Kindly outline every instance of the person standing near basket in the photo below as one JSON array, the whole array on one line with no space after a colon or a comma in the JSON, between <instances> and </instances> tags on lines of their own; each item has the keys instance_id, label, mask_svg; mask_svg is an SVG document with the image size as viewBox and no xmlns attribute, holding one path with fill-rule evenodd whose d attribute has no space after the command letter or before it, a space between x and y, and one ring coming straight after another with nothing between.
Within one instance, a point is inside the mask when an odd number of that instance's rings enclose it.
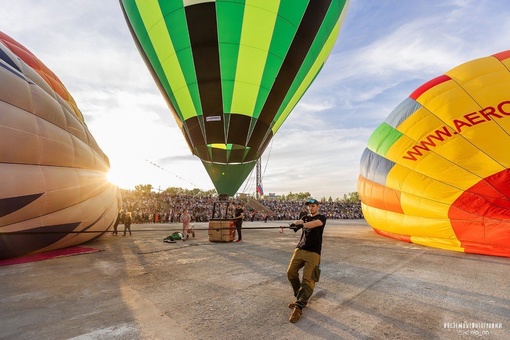
<instances>
[{"instance_id":1,"label":"person standing near basket","mask_svg":"<svg viewBox=\"0 0 510 340\"><path fill-rule=\"evenodd\" d=\"M302 314L302 310L307 304L309 299L312 295L315 287L315 283L319 281L320 273L320 264L323 232L326 224L326 216L318 212L320 202L313 198L306 201L306 205L309 210L309 214L291 224L290 228L296 232L302 228L301 238L295 249L287 270L287 276L293 290L296 301L288 304L293 310L288 320L293 323L300 321ZM302 280L300 280L299 271L303 267Z\"/></svg>"},{"instance_id":2,"label":"person standing near basket","mask_svg":"<svg viewBox=\"0 0 510 340\"><path fill-rule=\"evenodd\" d=\"M244 215L244 210L241 205L242 204L238 203L234 213L234 217L238 238L235 242L242 242L242 234L241 232Z\"/></svg>"},{"instance_id":3,"label":"person standing near basket","mask_svg":"<svg viewBox=\"0 0 510 340\"><path fill-rule=\"evenodd\" d=\"M191 218L192 218L187 209L184 209L183 212L180 217L180 220L183 224L182 231L183 237L183 241L185 241L188 237L188 231L190 230L191 226Z\"/></svg>"}]
</instances>

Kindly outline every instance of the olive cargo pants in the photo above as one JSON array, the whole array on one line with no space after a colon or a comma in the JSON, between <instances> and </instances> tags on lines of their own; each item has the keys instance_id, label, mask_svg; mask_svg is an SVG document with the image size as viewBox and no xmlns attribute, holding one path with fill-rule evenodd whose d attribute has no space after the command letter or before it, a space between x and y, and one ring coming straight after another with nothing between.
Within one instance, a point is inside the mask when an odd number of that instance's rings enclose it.
<instances>
[{"instance_id":1,"label":"olive cargo pants","mask_svg":"<svg viewBox=\"0 0 510 340\"><path fill-rule=\"evenodd\" d=\"M309 299L313 293L315 287L315 283L319 281L320 271L319 267L320 261L320 255L316 253L296 248L288 266L287 272L287 276L293 290L294 295L297 299L295 303L297 307L304 308L307 304ZM299 274L299 270L304 267L303 272L302 279L300 282Z\"/></svg>"}]
</instances>

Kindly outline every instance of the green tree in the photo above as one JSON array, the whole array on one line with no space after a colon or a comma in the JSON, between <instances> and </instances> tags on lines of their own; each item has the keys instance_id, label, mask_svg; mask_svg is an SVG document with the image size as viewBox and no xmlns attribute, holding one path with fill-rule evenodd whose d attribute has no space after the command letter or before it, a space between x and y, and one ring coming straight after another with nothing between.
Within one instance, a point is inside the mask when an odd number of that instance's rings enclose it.
<instances>
[{"instance_id":1,"label":"green tree","mask_svg":"<svg viewBox=\"0 0 510 340\"><path fill-rule=\"evenodd\" d=\"M295 193L289 192L289 193L285 198L285 195L282 195L282 200L297 201L301 201L305 200L311 196L309 192L305 192Z\"/></svg>"},{"instance_id":2,"label":"green tree","mask_svg":"<svg viewBox=\"0 0 510 340\"><path fill-rule=\"evenodd\" d=\"M135 191L141 193L149 194L151 193L153 188L151 184L147 184L143 185L140 184L135 186Z\"/></svg>"},{"instance_id":3,"label":"green tree","mask_svg":"<svg viewBox=\"0 0 510 340\"><path fill-rule=\"evenodd\" d=\"M358 192L350 192L352 193L344 194L343 201L345 202L349 202L356 203L360 202L360 198L359 197Z\"/></svg>"},{"instance_id":4,"label":"green tree","mask_svg":"<svg viewBox=\"0 0 510 340\"><path fill-rule=\"evenodd\" d=\"M173 187L169 187L163 191L164 194L171 195L178 195L182 193L182 188Z\"/></svg>"}]
</instances>

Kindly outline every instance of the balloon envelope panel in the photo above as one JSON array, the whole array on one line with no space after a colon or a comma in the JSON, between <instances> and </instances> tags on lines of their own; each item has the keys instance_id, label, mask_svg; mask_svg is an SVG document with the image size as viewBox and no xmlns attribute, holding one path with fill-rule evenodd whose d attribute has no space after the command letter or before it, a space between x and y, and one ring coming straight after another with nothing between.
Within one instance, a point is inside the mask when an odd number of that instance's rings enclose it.
<instances>
[{"instance_id":1,"label":"balloon envelope panel","mask_svg":"<svg viewBox=\"0 0 510 340\"><path fill-rule=\"evenodd\" d=\"M494 55L474 60L461 65L419 87L392 112L383 124L374 131L362 156L358 188L366 220L379 234L419 244L457 251L510 257L510 154L507 147L510 141L510 51L505 51Z\"/></svg>"},{"instance_id":2,"label":"balloon envelope panel","mask_svg":"<svg viewBox=\"0 0 510 340\"><path fill-rule=\"evenodd\" d=\"M319 72L331 50L338 34L348 0L325 0L303 1L288 0L202 1L185 1L179 0L157 1L120 0L129 27L143 57L167 102L193 154L202 160L219 193L233 195L252 169L271 139Z\"/></svg>"},{"instance_id":3,"label":"balloon envelope panel","mask_svg":"<svg viewBox=\"0 0 510 340\"><path fill-rule=\"evenodd\" d=\"M116 220L119 204L118 189L107 181L106 174L109 169L109 162L86 127L83 117L74 100L57 76L26 48L5 34L0 32L0 132L0 172L1 176L0 193L0 259L76 245L101 236Z\"/></svg>"}]
</instances>

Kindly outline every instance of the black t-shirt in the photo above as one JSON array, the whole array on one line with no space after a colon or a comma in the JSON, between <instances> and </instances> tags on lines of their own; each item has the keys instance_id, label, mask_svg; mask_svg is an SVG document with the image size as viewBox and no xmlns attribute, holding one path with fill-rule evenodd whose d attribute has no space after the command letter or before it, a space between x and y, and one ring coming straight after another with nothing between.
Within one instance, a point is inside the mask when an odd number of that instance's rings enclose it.
<instances>
[{"instance_id":1,"label":"black t-shirt","mask_svg":"<svg viewBox=\"0 0 510 340\"><path fill-rule=\"evenodd\" d=\"M244 209L240 208L236 208L234 215L234 217L239 217L240 215L244 213ZM234 220L237 227L242 226L243 218L238 218Z\"/></svg>"},{"instance_id":2,"label":"black t-shirt","mask_svg":"<svg viewBox=\"0 0 510 340\"><path fill-rule=\"evenodd\" d=\"M319 219L322 223L322 226L309 229L307 228L303 228L301 238L297 246L300 249L309 251L314 252L320 255L322 247L322 239L324 228L326 224L326 215L318 214L314 216L304 216L303 219L304 222L308 222Z\"/></svg>"}]
</instances>

